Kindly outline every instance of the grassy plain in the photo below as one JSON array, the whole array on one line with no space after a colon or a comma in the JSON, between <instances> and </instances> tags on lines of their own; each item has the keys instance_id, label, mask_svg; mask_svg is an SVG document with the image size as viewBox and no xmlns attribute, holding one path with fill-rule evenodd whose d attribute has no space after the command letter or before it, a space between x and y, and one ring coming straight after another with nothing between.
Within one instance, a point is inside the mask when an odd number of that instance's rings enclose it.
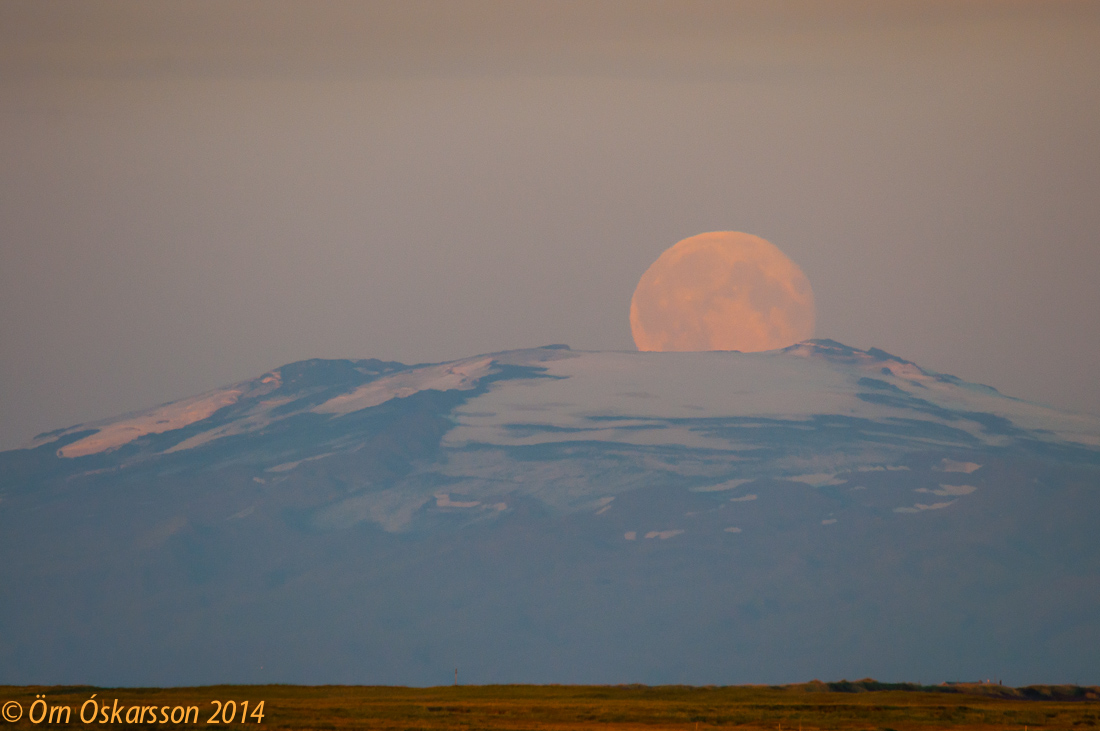
<instances>
[{"instance_id":1,"label":"grassy plain","mask_svg":"<svg viewBox=\"0 0 1100 731\"><path fill-rule=\"evenodd\" d=\"M278 729L471 729L547 731L593 729L643 731L729 728L804 731L844 729L914 731L929 729L988 730L1092 729L1100 723L1100 688L1035 686L1024 690L992 685L918 687L861 681L780 686L683 687L677 686L470 686L423 688L353 686L220 686L181 688L0 687L0 704L15 700L23 708L20 720L0 724L13 729L49 726L48 721L34 724L28 711L38 696L44 696L47 706L36 706L35 717L45 708L68 706L72 710L68 727L138 727L124 722L132 707L158 707L157 723L150 723L148 711L140 727L211 727L210 716L219 707L210 701L236 701L234 726L239 726L242 701L249 701L249 713L264 700L262 725L251 716L246 725ZM117 722L82 724L80 718L81 706L93 693L119 714ZM199 724L162 722L159 708L198 707ZM94 712L89 704L86 717Z\"/></svg>"}]
</instances>

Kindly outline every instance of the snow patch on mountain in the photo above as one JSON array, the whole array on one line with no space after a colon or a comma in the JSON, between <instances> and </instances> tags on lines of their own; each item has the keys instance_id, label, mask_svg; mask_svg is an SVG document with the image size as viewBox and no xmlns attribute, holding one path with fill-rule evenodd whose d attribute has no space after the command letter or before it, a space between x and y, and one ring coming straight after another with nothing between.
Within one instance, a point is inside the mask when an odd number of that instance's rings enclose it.
<instances>
[{"instance_id":1,"label":"snow patch on mountain","mask_svg":"<svg viewBox=\"0 0 1100 731\"><path fill-rule=\"evenodd\" d=\"M178 443L165 451L166 454L195 448L224 437L246 434L261 430L278 419L274 414L277 409L297 399L293 395L284 397L261 400L251 407L246 413L231 421L218 427L201 432Z\"/></svg>"},{"instance_id":2,"label":"snow patch on mountain","mask_svg":"<svg viewBox=\"0 0 1100 731\"><path fill-rule=\"evenodd\" d=\"M236 403L242 392L240 388L229 388L170 403L127 419L104 425L95 433L67 445L56 451L58 456L69 458L80 457L115 449L143 436L162 433L184 427L207 418L223 407Z\"/></svg>"},{"instance_id":3,"label":"snow patch on mountain","mask_svg":"<svg viewBox=\"0 0 1100 731\"><path fill-rule=\"evenodd\" d=\"M379 405L395 398L405 398L423 390L470 390L476 387L480 379L492 371L494 360L493 356L483 356L434 366L423 367L378 379L357 388L348 393L336 396L313 408L314 413L342 415Z\"/></svg>"},{"instance_id":4,"label":"snow patch on mountain","mask_svg":"<svg viewBox=\"0 0 1100 731\"><path fill-rule=\"evenodd\" d=\"M671 530L657 531L651 531L645 534L645 539L651 539L656 538L662 540L666 540L686 532L681 529L669 529Z\"/></svg>"},{"instance_id":5,"label":"snow patch on mountain","mask_svg":"<svg viewBox=\"0 0 1100 731\"><path fill-rule=\"evenodd\" d=\"M940 471L947 472L957 472L969 474L981 468L981 464L970 462L963 462L955 461L944 457L941 462Z\"/></svg>"},{"instance_id":6,"label":"snow patch on mountain","mask_svg":"<svg viewBox=\"0 0 1100 731\"><path fill-rule=\"evenodd\" d=\"M452 500L449 493L436 493L434 497L436 501L436 507L443 508L471 508L476 507L482 503L479 501L458 501Z\"/></svg>"},{"instance_id":7,"label":"snow patch on mountain","mask_svg":"<svg viewBox=\"0 0 1100 731\"><path fill-rule=\"evenodd\" d=\"M826 414L883 426L866 434L888 445L901 425L918 421L935 427L907 438L934 448L975 444L998 447L1010 446L1022 434L1042 442L1063 440L1086 445L1100 444L1100 418L1062 412L1003 396L992 389L933 372L875 349L864 352L829 341L809 341L781 351L748 354L733 352L681 353L571 352L572 357L542 363L544 378L499 381L452 414L457 425L445 437L444 446L454 449L472 445L527 446L583 440L648 446L675 445L691 448L731 451L754 449L759 445L738 441L736 430L722 429L717 420L737 417L740 429L759 428L818 429L814 419ZM892 467L896 465L867 463L865 467ZM971 469L968 464L951 469Z\"/></svg>"},{"instance_id":8,"label":"snow patch on mountain","mask_svg":"<svg viewBox=\"0 0 1100 731\"><path fill-rule=\"evenodd\" d=\"M930 493L939 496L961 496L968 495L976 491L977 487L969 485L950 485L940 484L939 489L921 488L916 488L916 492Z\"/></svg>"},{"instance_id":9,"label":"snow patch on mountain","mask_svg":"<svg viewBox=\"0 0 1100 731\"><path fill-rule=\"evenodd\" d=\"M57 456L65 458L75 458L114 450L147 435L160 434L183 428L207 419L222 409L244 399L256 398L277 389L281 384L279 372L269 372L261 377L158 406L150 409L89 423L81 424L37 436L24 448L31 449L58 440L68 435L95 429L94 433L68 444L57 450Z\"/></svg>"},{"instance_id":10,"label":"snow patch on mountain","mask_svg":"<svg viewBox=\"0 0 1100 731\"><path fill-rule=\"evenodd\" d=\"M839 478L836 474L821 473L803 475L789 476L784 479L794 482L799 482L814 487L834 486L846 483L848 480Z\"/></svg>"},{"instance_id":11,"label":"snow patch on mountain","mask_svg":"<svg viewBox=\"0 0 1100 731\"><path fill-rule=\"evenodd\" d=\"M752 481L751 478L739 478L729 480L713 485L691 488L692 492L715 492L731 490L736 488L744 484Z\"/></svg>"},{"instance_id":12,"label":"snow patch on mountain","mask_svg":"<svg viewBox=\"0 0 1100 731\"><path fill-rule=\"evenodd\" d=\"M945 502L939 502L931 504L917 504L912 507L901 507L893 509L895 513L918 513L924 511L942 509L954 504L956 500Z\"/></svg>"}]
</instances>

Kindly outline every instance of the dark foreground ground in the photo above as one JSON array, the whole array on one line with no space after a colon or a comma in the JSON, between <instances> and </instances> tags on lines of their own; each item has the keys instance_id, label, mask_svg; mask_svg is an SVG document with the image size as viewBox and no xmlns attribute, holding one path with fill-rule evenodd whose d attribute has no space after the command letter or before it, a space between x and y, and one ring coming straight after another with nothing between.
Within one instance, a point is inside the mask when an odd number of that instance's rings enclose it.
<instances>
[{"instance_id":1,"label":"dark foreground ground","mask_svg":"<svg viewBox=\"0 0 1100 731\"><path fill-rule=\"evenodd\" d=\"M216 686L185 688L0 687L0 704L5 704L3 726L14 729L50 726L49 714L53 712L53 727L139 727L158 726L184 727L241 724L245 701L249 702L247 725L292 729L710 729L723 726L750 729L894 729L1090 729L1100 723L1100 687L1036 686L1016 689L990 684L943 686L892 685L872 681L815 683L787 686L684 687L680 686L473 686L422 688L342 686ZM181 717L190 708L190 722L172 723L171 713ZM108 715L97 710L89 701L106 704ZM252 714L262 700L262 720ZM67 724L60 708L71 708ZM21 708L21 718L10 721Z\"/></svg>"}]
</instances>

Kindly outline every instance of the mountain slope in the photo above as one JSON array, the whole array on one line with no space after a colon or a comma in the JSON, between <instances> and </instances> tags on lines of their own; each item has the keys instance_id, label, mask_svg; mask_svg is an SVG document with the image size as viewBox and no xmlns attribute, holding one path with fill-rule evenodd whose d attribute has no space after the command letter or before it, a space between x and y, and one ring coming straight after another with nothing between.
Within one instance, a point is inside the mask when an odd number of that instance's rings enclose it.
<instances>
[{"instance_id":1,"label":"mountain slope","mask_svg":"<svg viewBox=\"0 0 1100 731\"><path fill-rule=\"evenodd\" d=\"M818 339L770 353L597 353L554 347L499 353L420 367L380 361L303 361L225 388L135 414L40 435L25 449L0 453L0 579L7 595L0 609L0 682L81 682L135 684L238 682L440 683L457 664L468 682L774 682L842 676L932 680L999 676L1009 682L1100 681L1091 648L1100 637L1100 564L1093 527L1100 516L1100 419L1023 402L891 356Z\"/></svg>"}]
</instances>

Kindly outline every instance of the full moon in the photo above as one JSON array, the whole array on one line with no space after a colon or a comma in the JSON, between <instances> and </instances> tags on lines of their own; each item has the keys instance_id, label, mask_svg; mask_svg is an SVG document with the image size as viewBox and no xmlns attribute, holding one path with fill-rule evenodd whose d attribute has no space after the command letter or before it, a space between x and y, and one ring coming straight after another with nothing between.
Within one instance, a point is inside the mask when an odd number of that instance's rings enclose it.
<instances>
[{"instance_id":1,"label":"full moon","mask_svg":"<svg viewBox=\"0 0 1100 731\"><path fill-rule=\"evenodd\" d=\"M762 351L786 347L813 336L815 311L812 289L802 270L772 243L756 236L739 232L722 231L701 234L682 240L667 250L643 274L633 294L629 318L634 341L640 351L704 351L713 350Z\"/></svg>"}]
</instances>

